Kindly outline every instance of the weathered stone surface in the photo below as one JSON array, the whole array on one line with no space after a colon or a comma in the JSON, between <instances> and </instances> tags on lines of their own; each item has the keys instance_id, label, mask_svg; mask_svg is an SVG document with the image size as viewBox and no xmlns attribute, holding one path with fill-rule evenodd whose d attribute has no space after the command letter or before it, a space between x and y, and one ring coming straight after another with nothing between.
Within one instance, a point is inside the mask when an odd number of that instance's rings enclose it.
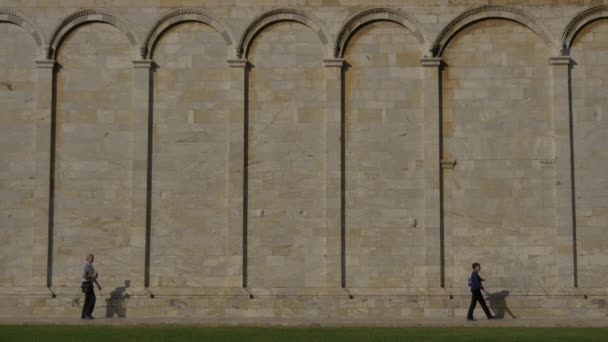
<instances>
[{"instance_id":1,"label":"weathered stone surface","mask_svg":"<svg viewBox=\"0 0 608 342\"><path fill-rule=\"evenodd\" d=\"M131 141L132 137L131 120L131 109L132 69L128 41L118 29L104 23L91 23L71 31L58 49L57 59L59 70L56 75L56 151L55 174L54 246L53 281L56 286L65 286L79 282L83 256L90 252L95 254L103 266L97 271L105 277L105 286L117 286L130 278L128 267L130 260L130 226Z\"/></svg>"},{"instance_id":2,"label":"weathered stone surface","mask_svg":"<svg viewBox=\"0 0 608 342\"><path fill-rule=\"evenodd\" d=\"M387 22L374 22L364 27L356 33L347 45L345 56L348 65L345 72L346 192L346 225L348 230L346 244L347 286L380 288L389 287L425 287L423 231L419 225L413 226L412 220L421 220L424 198L422 153L421 68L420 63L421 53L416 39L409 30L395 23Z\"/></svg>"},{"instance_id":3,"label":"weathered stone surface","mask_svg":"<svg viewBox=\"0 0 608 342\"><path fill-rule=\"evenodd\" d=\"M589 1L446 1L217 1L213 0L59 1L0 0L0 141L0 316L78 315L82 297L78 286L83 255L94 252L105 291L99 295L99 309L121 316L206 317L212 319L370 320L464 316L470 295L466 282L472 261L482 262L487 287L498 294L489 303L500 312L506 304L517 316L568 315L599 317L607 315L608 213L606 198L606 95L608 43L608 5Z\"/></svg>"},{"instance_id":4,"label":"weathered stone surface","mask_svg":"<svg viewBox=\"0 0 608 342\"><path fill-rule=\"evenodd\" d=\"M11 24L0 24L0 45L7 47L0 51L0 194L0 257L0 286L28 286L32 277L33 217L36 205L35 198L36 160L35 153L36 149L35 142L36 129L35 114L35 92L36 72L34 62L36 55L36 47L31 38L18 26Z\"/></svg>"},{"instance_id":5,"label":"weathered stone surface","mask_svg":"<svg viewBox=\"0 0 608 342\"><path fill-rule=\"evenodd\" d=\"M248 218L250 262L248 271L250 285L254 287L326 287L326 266L324 210L324 182L322 170L325 159L323 129L325 118L324 72L322 46L317 36L301 23L283 22L268 27L260 33L250 48L249 56L252 66L249 75L249 205Z\"/></svg>"},{"instance_id":6,"label":"weathered stone surface","mask_svg":"<svg viewBox=\"0 0 608 342\"><path fill-rule=\"evenodd\" d=\"M602 20L592 23L582 29L575 39L570 53L574 64L572 68L572 96L573 116L575 192L576 196L576 217L579 281L580 287L601 287L608 282L608 196L608 187L604 171L608 164L608 156L605 145L608 140L608 124L606 120L608 113L608 99L601 90L606 87L608 80L607 58L608 52L608 20Z\"/></svg>"},{"instance_id":7,"label":"weathered stone surface","mask_svg":"<svg viewBox=\"0 0 608 342\"><path fill-rule=\"evenodd\" d=\"M458 287L466 284L472 260L498 266L487 270L486 276L508 288L539 288L552 287L555 283L554 192L552 167L544 167L541 162L553 158L550 106L549 48L532 32L522 25L504 20L483 21L462 31L448 44L443 57L446 65L443 76L443 129L444 159L456 160L455 168L445 170L445 213L447 276L447 287Z\"/></svg>"},{"instance_id":8,"label":"weathered stone surface","mask_svg":"<svg viewBox=\"0 0 608 342\"><path fill-rule=\"evenodd\" d=\"M228 91L229 74L228 57L223 38L209 26L198 23L186 23L167 30L157 43L151 57L155 64L154 77L154 129L152 159L152 230L151 239L155 241L151 259L151 286L191 287L210 286L240 286L241 258L230 258L226 251L227 233L227 183L229 118L228 107L230 93Z\"/></svg>"}]
</instances>

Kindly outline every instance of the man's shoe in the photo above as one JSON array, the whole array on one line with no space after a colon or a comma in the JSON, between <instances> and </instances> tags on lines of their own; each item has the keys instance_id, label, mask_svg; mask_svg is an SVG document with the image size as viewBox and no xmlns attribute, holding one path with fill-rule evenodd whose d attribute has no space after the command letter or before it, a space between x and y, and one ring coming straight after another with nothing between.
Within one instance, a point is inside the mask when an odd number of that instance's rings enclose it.
<instances>
[{"instance_id":1,"label":"man's shoe","mask_svg":"<svg viewBox=\"0 0 608 342\"><path fill-rule=\"evenodd\" d=\"M476 321L476 319L472 318L467 318L467 321Z\"/></svg>"},{"instance_id":2,"label":"man's shoe","mask_svg":"<svg viewBox=\"0 0 608 342\"><path fill-rule=\"evenodd\" d=\"M92 316L87 316L86 319L93 320L91 319L96 319Z\"/></svg>"},{"instance_id":3,"label":"man's shoe","mask_svg":"<svg viewBox=\"0 0 608 342\"><path fill-rule=\"evenodd\" d=\"M495 316L492 316L488 317L488 321L489 320L495 319Z\"/></svg>"}]
</instances>

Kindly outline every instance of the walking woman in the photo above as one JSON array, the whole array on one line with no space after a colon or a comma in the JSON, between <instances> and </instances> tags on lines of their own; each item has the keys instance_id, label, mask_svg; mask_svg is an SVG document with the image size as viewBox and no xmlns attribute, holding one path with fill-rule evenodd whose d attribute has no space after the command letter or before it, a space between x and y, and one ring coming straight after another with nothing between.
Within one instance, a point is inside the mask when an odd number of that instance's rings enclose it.
<instances>
[{"instance_id":1,"label":"walking woman","mask_svg":"<svg viewBox=\"0 0 608 342\"><path fill-rule=\"evenodd\" d=\"M481 269L481 265L476 262L472 264L473 271L471 275L469 285L471 288L472 297L468 312L467 319L469 321L475 321L473 314L477 302L479 302L488 319L493 319L494 317L488 308L481 292L483 290L489 297L490 293L483 288L482 282L485 280L478 275Z\"/></svg>"}]
</instances>

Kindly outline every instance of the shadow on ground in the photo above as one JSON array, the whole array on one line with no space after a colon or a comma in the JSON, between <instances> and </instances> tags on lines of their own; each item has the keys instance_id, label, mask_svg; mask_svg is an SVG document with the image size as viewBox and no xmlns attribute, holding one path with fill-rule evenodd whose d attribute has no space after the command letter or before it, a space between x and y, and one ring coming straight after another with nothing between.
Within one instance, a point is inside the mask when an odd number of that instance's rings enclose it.
<instances>
[{"instance_id":1,"label":"shadow on ground","mask_svg":"<svg viewBox=\"0 0 608 342\"><path fill-rule=\"evenodd\" d=\"M129 294L126 292L128 287L130 286L130 280L125 280L125 286L115 288L110 294L110 298L106 299L106 317L118 317L122 318L126 317L127 313L127 303L129 299Z\"/></svg>"},{"instance_id":2,"label":"shadow on ground","mask_svg":"<svg viewBox=\"0 0 608 342\"><path fill-rule=\"evenodd\" d=\"M509 290L502 290L502 291L491 293L488 298L491 311L493 312L496 318L501 319L505 318L505 312L512 318L517 318L514 314L509 308L506 303L506 298L509 294Z\"/></svg>"}]
</instances>

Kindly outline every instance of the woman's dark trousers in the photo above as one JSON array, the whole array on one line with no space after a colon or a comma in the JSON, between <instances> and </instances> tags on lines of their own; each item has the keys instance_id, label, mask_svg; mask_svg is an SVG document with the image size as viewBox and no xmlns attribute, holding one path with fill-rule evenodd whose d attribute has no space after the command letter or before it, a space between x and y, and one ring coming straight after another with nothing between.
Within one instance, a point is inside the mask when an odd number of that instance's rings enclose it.
<instances>
[{"instance_id":1,"label":"woman's dark trousers","mask_svg":"<svg viewBox=\"0 0 608 342\"><path fill-rule=\"evenodd\" d=\"M469 319L473 319L473 313L476 306L476 303L479 302L488 319L490 319L492 316L489 310L483 297L480 289L476 289L478 290L471 290L472 294L471 304L470 304L467 317Z\"/></svg>"}]
</instances>

